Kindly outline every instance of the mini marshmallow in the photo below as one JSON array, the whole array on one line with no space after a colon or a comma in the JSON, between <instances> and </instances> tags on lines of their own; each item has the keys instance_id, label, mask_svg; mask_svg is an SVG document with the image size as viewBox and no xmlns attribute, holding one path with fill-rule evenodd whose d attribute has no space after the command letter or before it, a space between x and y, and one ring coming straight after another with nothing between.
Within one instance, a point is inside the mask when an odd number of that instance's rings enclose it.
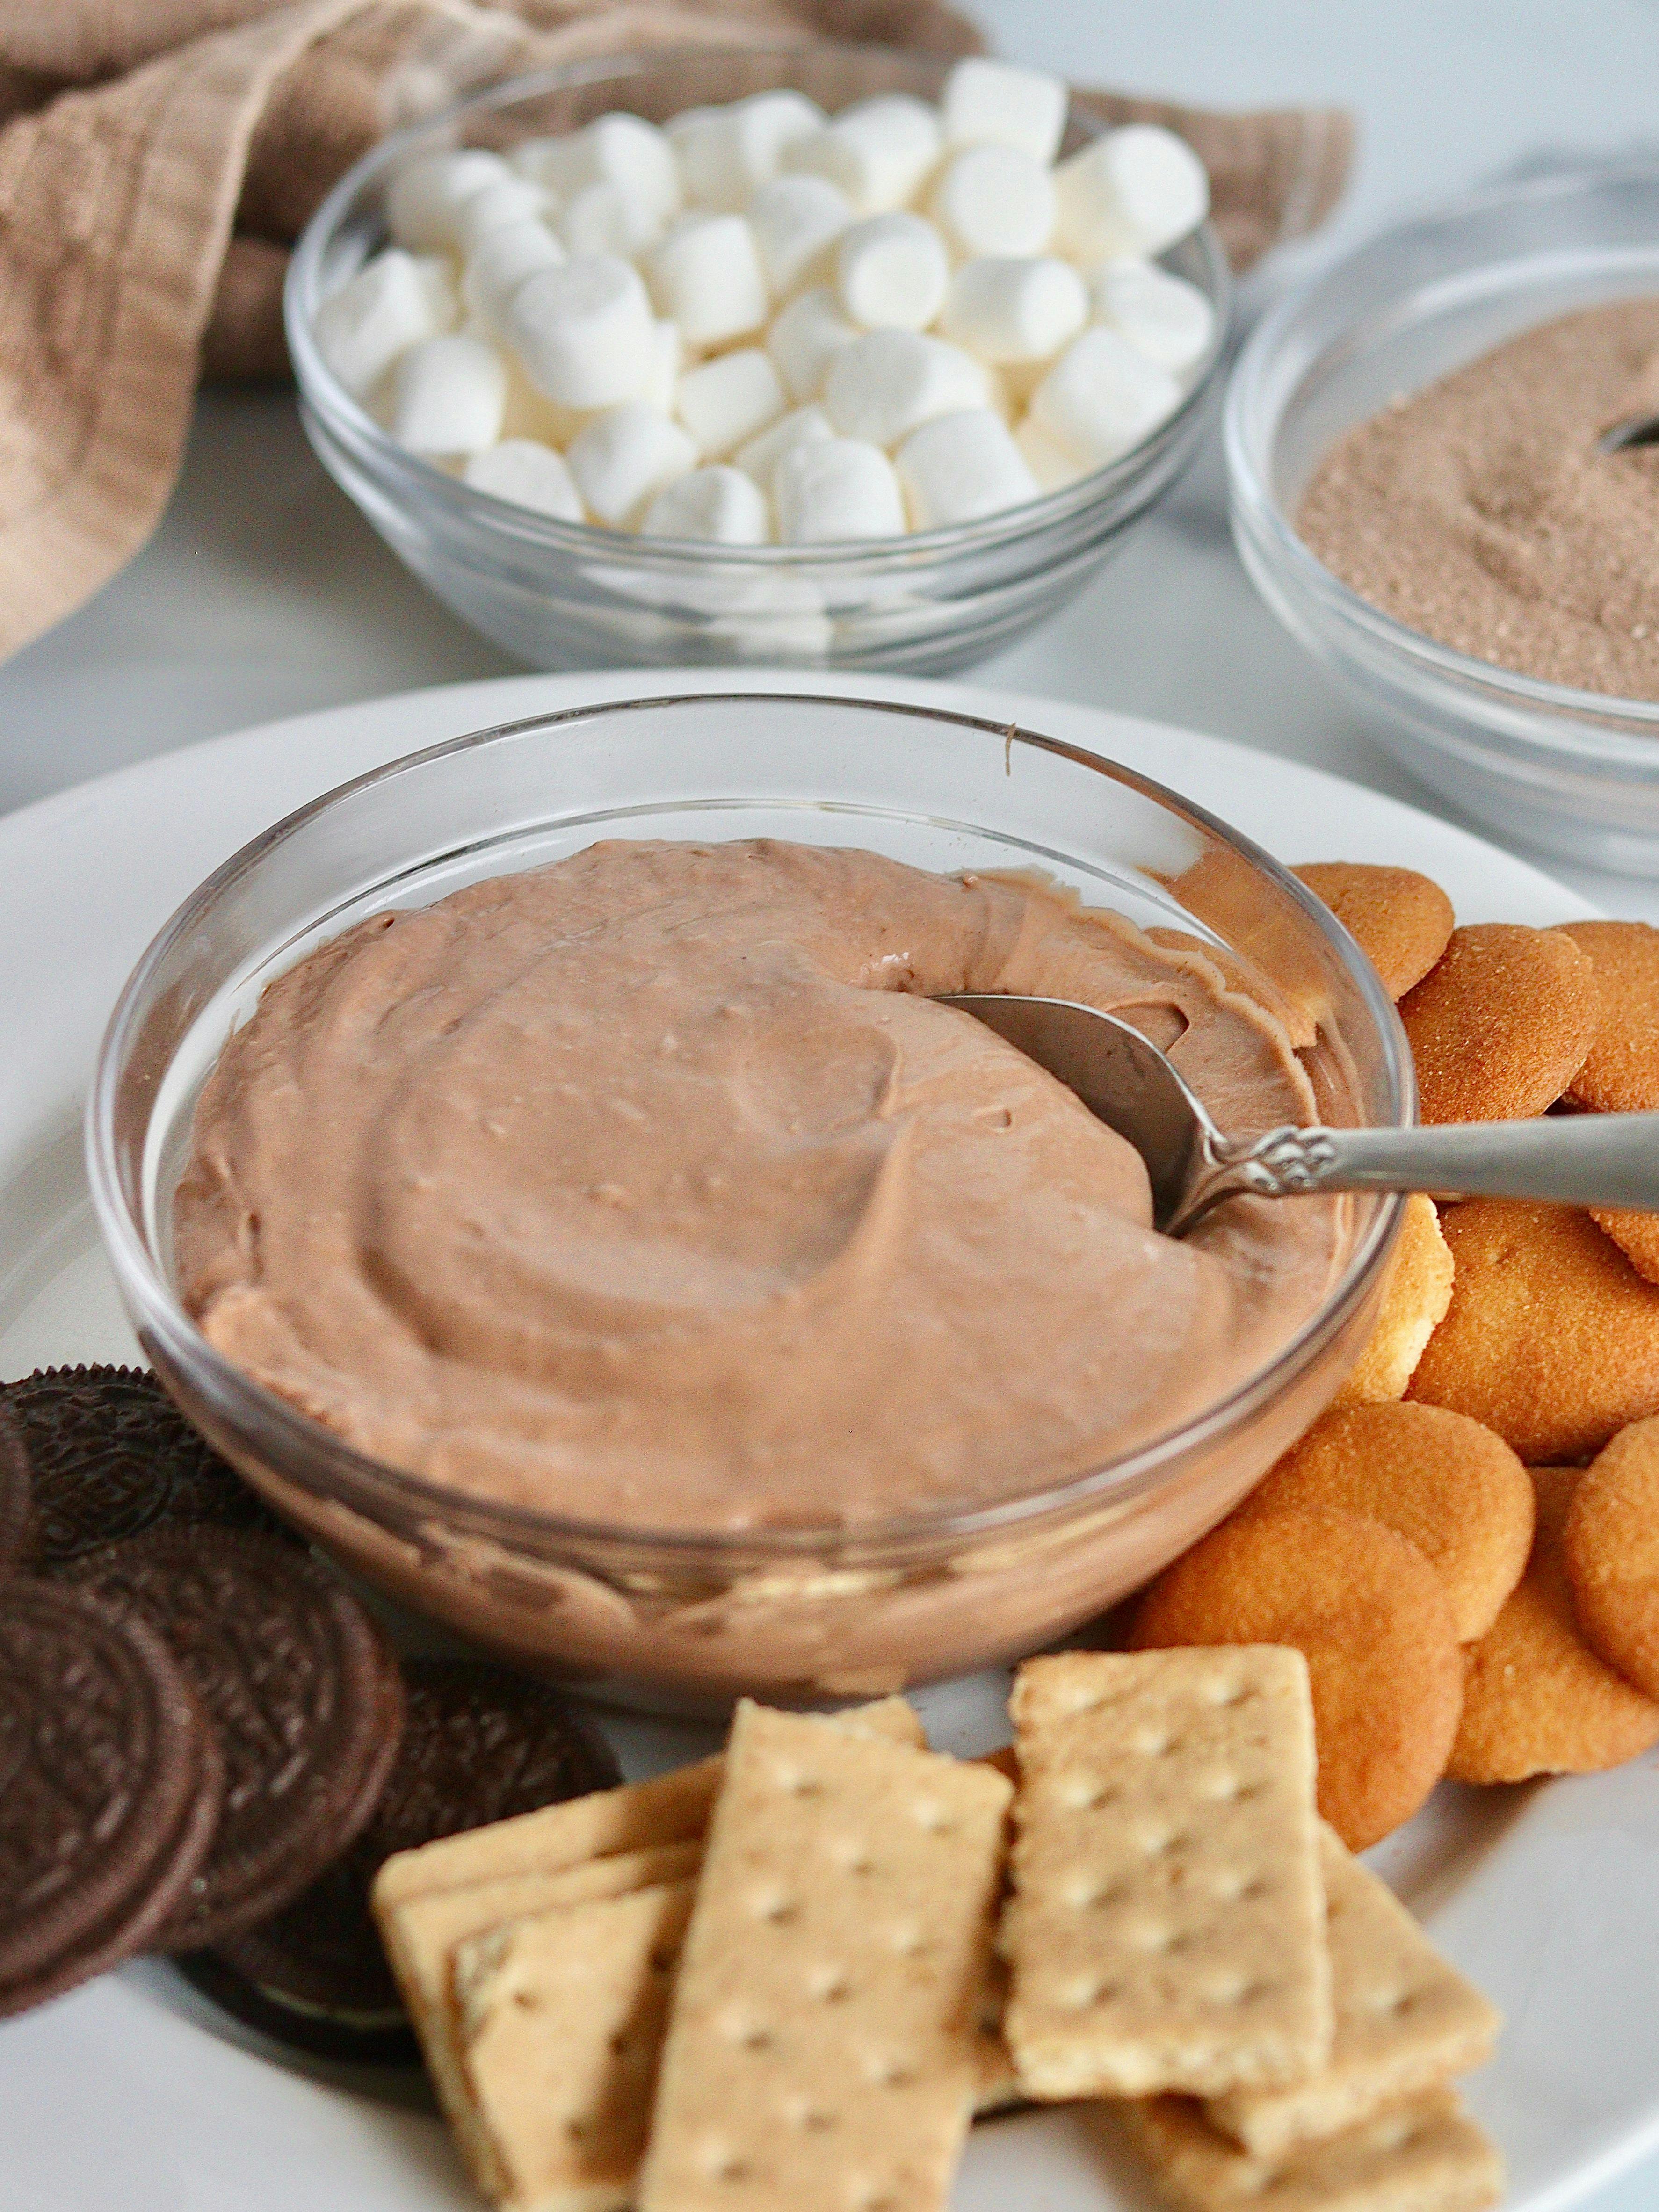
<instances>
[{"instance_id":1,"label":"mini marshmallow","mask_svg":"<svg viewBox=\"0 0 1659 2212\"><path fill-rule=\"evenodd\" d=\"M607 179L582 186L566 202L556 220L560 237L570 255L609 254L631 258L659 238L665 222L659 210L625 185Z\"/></svg>"},{"instance_id":2,"label":"mini marshmallow","mask_svg":"<svg viewBox=\"0 0 1659 2212\"><path fill-rule=\"evenodd\" d=\"M833 428L821 407L811 404L792 410L740 447L734 456L737 465L751 477L762 489L769 491L772 471L783 454L799 443L821 442L835 436Z\"/></svg>"},{"instance_id":3,"label":"mini marshmallow","mask_svg":"<svg viewBox=\"0 0 1659 2212\"><path fill-rule=\"evenodd\" d=\"M395 368L386 425L392 436L410 452L428 456L469 454L495 444L499 438L507 387L507 367L492 348L471 336L445 335L425 339L401 356Z\"/></svg>"},{"instance_id":4,"label":"mini marshmallow","mask_svg":"<svg viewBox=\"0 0 1659 2212\"><path fill-rule=\"evenodd\" d=\"M965 522L1024 503L1039 495L1039 484L1000 416L981 408L938 416L916 430L899 447L895 468L905 493L912 528L923 531Z\"/></svg>"},{"instance_id":5,"label":"mini marshmallow","mask_svg":"<svg viewBox=\"0 0 1659 2212\"><path fill-rule=\"evenodd\" d=\"M649 405L637 400L614 407L596 416L573 441L566 459L587 508L601 520L615 528L631 526L641 509L661 490L695 465L698 456L689 434Z\"/></svg>"},{"instance_id":6,"label":"mini marshmallow","mask_svg":"<svg viewBox=\"0 0 1659 2212\"><path fill-rule=\"evenodd\" d=\"M1150 263L1109 264L1097 273L1092 286L1096 320L1121 334L1142 353L1179 377L1195 367L1212 342L1216 319L1209 300L1200 289Z\"/></svg>"},{"instance_id":7,"label":"mini marshmallow","mask_svg":"<svg viewBox=\"0 0 1659 2212\"><path fill-rule=\"evenodd\" d=\"M940 103L945 141L951 148L992 143L1016 149L1040 165L1052 164L1063 134L1069 100L1066 85L1056 76L975 56L957 62L947 78Z\"/></svg>"},{"instance_id":8,"label":"mini marshmallow","mask_svg":"<svg viewBox=\"0 0 1659 2212\"><path fill-rule=\"evenodd\" d=\"M550 198L543 188L521 177L508 174L470 193L459 204L454 222L456 247L464 258L472 254L490 234L528 222L540 222L550 211Z\"/></svg>"},{"instance_id":9,"label":"mini marshmallow","mask_svg":"<svg viewBox=\"0 0 1659 2212\"><path fill-rule=\"evenodd\" d=\"M591 412L562 406L544 395L527 380L516 355L509 348L505 356L507 374L507 391L500 435L501 441L526 440L562 450L567 447L591 418Z\"/></svg>"},{"instance_id":10,"label":"mini marshmallow","mask_svg":"<svg viewBox=\"0 0 1659 2212\"><path fill-rule=\"evenodd\" d=\"M779 373L769 356L756 347L726 353L680 375L676 397L676 411L705 459L720 459L778 419L786 410L787 397Z\"/></svg>"},{"instance_id":11,"label":"mini marshmallow","mask_svg":"<svg viewBox=\"0 0 1659 2212\"><path fill-rule=\"evenodd\" d=\"M1208 178L1203 166L1184 140L1158 125L1133 125L1105 132L1053 173L1057 201L1056 245L1083 266L1127 258L1152 258L1188 234L1203 220L1209 205Z\"/></svg>"},{"instance_id":12,"label":"mini marshmallow","mask_svg":"<svg viewBox=\"0 0 1659 2212\"><path fill-rule=\"evenodd\" d=\"M799 139L784 149L783 167L787 171L823 174L845 192L857 214L864 216L907 206L938 160L942 141L936 110L908 94L890 94L868 99L840 111L823 129Z\"/></svg>"},{"instance_id":13,"label":"mini marshmallow","mask_svg":"<svg viewBox=\"0 0 1659 2212\"><path fill-rule=\"evenodd\" d=\"M565 405L584 409L610 406L631 398L641 389L653 362L654 327L648 295L636 270L618 257L592 256L569 261L528 277L513 294L506 312L507 330L531 381L548 397Z\"/></svg>"},{"instance_id":14,"label":"mini marshmallow","mask_svg":"<svg viewBox=\"0 0 1659 2212\"><path fill-rule=\"evenodd\" d=\"M830 362L839 350L861 336L859 327L842 313L834 294L823 287L801 293L779 313L766 337L766 345L792 398L801 404L818 398Z\"/></svg>"},{"instance_id":15,"label":"mini marshmallow","mask_svg":"<svg viewBox=\"0 0 1659 2212\"><path fill-rule=\"evenodd\" d=\"M580 523L585 517L581 497L564 458L550 447L530 439L509 439L471 456L463 471L463 481L472 488L560 520Z\"/></svg>"},{"instance_id":16,"label":"mini marshmallow","mask_svg":"<svg viewBox=\"0 0 1659 2212\"><path fill-rule=\"evenodd\" d=\"M1029 415L1013 433L1015 445L1034 478L1041 493L1046 495L1062 489L1088 472Z\"/></svg>"},{"instance_id":17,"label":"mini marshmallow","mask_svg":"<svg viewBox=\"0 0 1659 2212\"><path fill-rule=\"evenodd\" d=\"M513 173L544 188L556 202L562 202L597 179L591 148L579 131L522 140L508 151L505 160Z\"/></svg>"},{"instance_id":18,"label":"mini marshmallow","mask_svg":"<svg viewBox=\"0 0 1659 2212\"><path fill-rule=\"evenodd\" d=\"M804 284L815 281L827 272L828 250L854 220L851 204L843 192L826 178L812 174L783 176L761 186L749 204L747 214L773 299L785 301Z\"/></svg>"},{"instance_id":19,"label":"mini marshmallow","mask_svg":"<svg viewBox=\"0 0 1659 2212\"><path fill-rule=\"evenodd\" d=\"M761 329L768 317L768 294L753 232L741 215L685 216L646 257L644 270L659 313L678 321L686 343L695 347L713 346Z\"/></svg>"},{"instance_id":20,"label":"mini marshmallow","mask_svg":"<svg viewBox=\"0 0 1659 2212\"><path fill-rule=\"evenodd\" d=\"M765 495L749 476L735 467L718 465L691 470L660 492L647 508L641 526L646 534L735 545L764 544L770 537L770 516Z\"/></svg>"},{"instance_id":21,"label":"mini marshmallow","mask_svg":"<svg viewBox=\"0 0 1659 2212\"><path fill-rule=\"evenodd\" d=\"M1073 341L1032 392L1030 416L1079 463L1096 469L1118 458L1158 427L1180 404L1180 386L1168 371L1148 359L1115 331L1095 325Z\"/></svg>"},{"instance_id":22,"label":"mini marshmallow","mask_svg":"<svg viewBox=\"0 0 1659 2212\"><path fill-rule=\"evenodd\" d=\"M470 311L488 326L498 330L514 293L529 277L565 261L563 248L541 222L525 221L488 233L469 258L462 279L462 295Z\"/></svg>"},{"instance_id":23,"label":"mini marshmallow","mask_svg":"<svg viewBox=\"0 0 1659 2212\"><path fill-rule=\"evenodd\" d=\"M576 133L522 142L509 157L514 171L551 191L562 204L592 185L607 183L617 186L635 204L648 211L658 229L678 212L684 201L679 162L665 133L641 118L622 111L600 115Z\"/></svg>"},{"instance_id":24,"label":"mini marshmallow","mask_svg":"<svg viewBox=\"0 0 1659 2212\"><path fill-rule=\"evenodd\" d=\"M395 246L376 256L319 307L313 331L321 356L339 383L357 399L363 399L400 354L422 340L441 334L456 320L454 301L445 276L441 292L434 288L432 265Z\"/></svg>"},{"instance_id":25,"label":"mini marshmallow","mask_svg":"<svg viewBox=\"0 0 1659 2212\"><path fill-rule=\"evenodd\" d=\"M931 212L959 256L1024 256L1042 253L1054 232L1056 215L1055 190L1049 170L1018 150L1004 145L990 144L970 148L955 155L944 168L931 196Z\"/></svg>"},{"instance_id":26,"label":"mini marshmallow","mask_svg":"<svg viewBox=\"0 0 1659 2212\"><path fill-rule=\"evenodd\" d=\"M410 250L426 252L454 251L459 244L458 224L461 207L471 196L486 187L507 180L511 173L499 156L479 149L427 155L409 162L392 177L386 189L385 204L387 224L395 242Z\"/></svg>"},{"instance_id":27,"label":"mini marshmallow","mask_svg":"<svg viewBox=\"0 0 1659 2212\"><path fill-rule=\"evenodd\" d=\"M1054 258L987 258L965 262L952 277L939 323L942 333L979 359L1000 365L1047 361L1078 333L1088 319L1090 301L1083 279L1070 264Z\"/></svg>"},{"instance_id":28,"label":"mini marshmallow","mask_svg":"<svg viewBox=\"0 0 1659 2212\"><path fill-rule=\"evenodd\" d=\"M861 336L834 355L824 379L823 406L840 439L854 439L890 448L936 416L987 405L989 383L982 366L951 343L908 331L879 330Z\"/></svg>"},{"instance_id":29,"label":"mini marshmallow","mask_svg":"<svg viewBox=\"0 0 1659 2212\"><path fill-rule=\"evenodd\" d=\"M652 356L647 374L637 396L665 414L673 413L677 389L684 364L684 349L678 324L669 321L659 321L654 325Z\"/></svg>"},{"instance_id":30,"label":"mini marshmallow","mask_svg":"<svg viewBox=\"0 0 1659 2212\"><path fill-rule=\"evenodd\" d=\"M773 497L780 542L812 544L896 536L905 532L903 501L898 479L885 454L871 443L839 437L798 444L781 458L773 471Z\"/></svg>"},{"instance_id":31,"label":"mini marshmallow","mask_svg":"<svg viewBox=\"0 0 1659 2212\"><path fill-rule=\"evenodd\" d=\"M836 246L835 261L837 295L848 317L866 328L899 327L918 331L934 321L944 301L950 279L949 258L939 231L922 217L908 212L891 212L860 221L844 232Z\"/></svg>"},{"instance_id":32,"label":"mini marshmallow","mask_svg":"<svg viewBox=\"0 0 1659 2212\"><path fill-rule=\"evenodd\" d=\"M824 128L825 116L817 103L792 89L761 93L721 106L691 111L668 127L679 161L688 198L695 204L717 212L743 212L755 191L776 177L788 147Z\"/></svg>"}]
</instances>

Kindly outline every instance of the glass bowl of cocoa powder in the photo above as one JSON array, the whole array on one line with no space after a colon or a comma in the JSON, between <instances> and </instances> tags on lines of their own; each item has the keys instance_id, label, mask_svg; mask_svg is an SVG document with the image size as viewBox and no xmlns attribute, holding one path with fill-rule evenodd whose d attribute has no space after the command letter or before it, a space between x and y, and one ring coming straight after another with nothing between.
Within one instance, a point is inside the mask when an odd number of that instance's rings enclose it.
<instances>
[{"instance_id":1,"label":"glass bowl of cocoa powder","mask_svg":"<svg viewBox=\"0 0 1659 2212\"><path fill-rule=\"evenodd\" d=\"M1659 441L1604 448L1603 434L1659 410L1659 165L1550 176L1486 191L1389 230L1280 302L1261 323L1241 356L1227 399L1225 432L1235 537L1246 568L1271 610L1344 689L1382 743L1423 781L1505 838L1575 861L1644 876L1659 876Z\"/></svg>"}]
</instances>

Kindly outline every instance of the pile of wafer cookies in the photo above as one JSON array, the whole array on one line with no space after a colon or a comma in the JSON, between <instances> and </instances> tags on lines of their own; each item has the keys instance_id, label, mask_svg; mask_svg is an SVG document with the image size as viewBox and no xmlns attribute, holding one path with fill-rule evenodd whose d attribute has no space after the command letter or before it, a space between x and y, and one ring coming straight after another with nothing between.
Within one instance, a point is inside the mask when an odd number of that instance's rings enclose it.
<instances>
[{"instance_id":1,"label":"pile of wafer cookies","mask_svg":"<svg viewBox=\"0 0 1659 2212\"><path fill-rule=\"evenodd\" d=\"M447 2116L480 2190L514 2212L923 2212L943 2204L973 2115L1016 2101L1091 2101L1130 2128L1158 2186L1174 2205L1209 2212L1261 2197L1307 2212L1468 2212L1498 2200L1502 2170L1449 2085L1490 2055L1499 2023L1489 2005L1432 1950L1408 1914L1316 1817L1309 1669L1294 1650L1252 1649L1070 1654L1028 1662L1015 1684L1013 1755L964 1763L927 1751L914 1711L896 1698L831 1718L740 1705L724 1758L443 1840L386 1863L374 1905Z\"/></svg>"}]
</instances>

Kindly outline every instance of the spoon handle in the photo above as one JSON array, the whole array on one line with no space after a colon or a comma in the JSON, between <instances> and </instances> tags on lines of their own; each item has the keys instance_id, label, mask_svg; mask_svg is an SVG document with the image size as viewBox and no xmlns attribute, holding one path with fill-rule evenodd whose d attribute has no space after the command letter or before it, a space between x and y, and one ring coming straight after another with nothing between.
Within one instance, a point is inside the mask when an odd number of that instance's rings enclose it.
<instances>
[{"instance_id":1,"label":"spoon handle","mask_svg":"<svg viewBox=\"0 0 1659 2212\"><path fill-rule=\"evenodd\" d=\"M1495 1195L1585 1206L1659 1211L1659 1112L1578 1115L1395 1129L1281 1127L1256 1139L1209 1142L1206 1164L1194 1176L1168 1233L1178 1235L1223 1199L1246 1192L1267 1198L1359 1190L1428 1193L1444 1197Z\"/></svg>"}]
</instances>

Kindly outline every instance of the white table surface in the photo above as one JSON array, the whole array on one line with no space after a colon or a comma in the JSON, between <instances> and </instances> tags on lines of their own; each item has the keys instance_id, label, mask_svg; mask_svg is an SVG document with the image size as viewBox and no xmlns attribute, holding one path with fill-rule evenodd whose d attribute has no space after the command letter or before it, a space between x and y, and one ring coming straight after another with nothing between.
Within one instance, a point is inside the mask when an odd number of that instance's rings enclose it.
<instances>
[{"instance_id":1,"label":"white table surface","mask_svg":"<svg viewBox=\"0 0 1659 2212\"><path fill-rule=\"evenodd\" d=\"M512 672L515 665L462 627L400 568L310 457L287 392L205 395L179 489L158 534L135 562L87 607L0 668L0 812L131 761L260 720L421 684ZM1360 155L1350 196L1328 230L1249 286L1246 307L1407 209L1529 164L1659 147L1659 0L968 0L1000 50L1089 82L1227 106L1340 101L1360 118ZM982 666L984 681L1163 719L1273 750L1434 807L1364 733L1334 690L1259 604L1231 552L1218 452L1212 445L1186 483L1091 590L1050 625ZM1556 866L1555 872L1609 912L1659 921L1659 884ZM1659 2199L1659 2160L1598 2195L1584 2212L1650 2212Z\"/></svg>"}]
</instances>

